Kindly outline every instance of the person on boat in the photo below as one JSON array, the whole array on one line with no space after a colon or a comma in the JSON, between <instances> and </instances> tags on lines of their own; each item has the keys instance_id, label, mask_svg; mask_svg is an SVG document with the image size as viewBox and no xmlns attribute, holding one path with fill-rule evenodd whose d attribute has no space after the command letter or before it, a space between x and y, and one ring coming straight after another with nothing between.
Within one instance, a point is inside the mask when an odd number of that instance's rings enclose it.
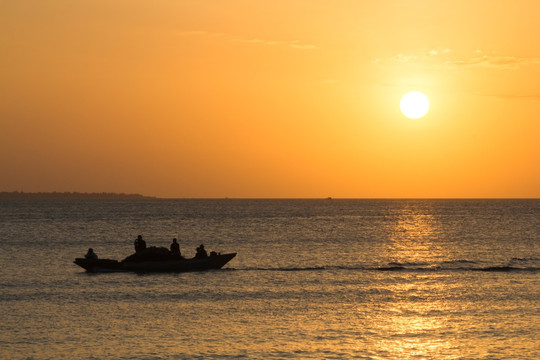
<instances>
[{"instance_id":1,"label":"person on boat","mask_svg":"<svg viewBox=\"0 0 540 360\"><path fill-rule=\"evenodd\" d=\"M86 254L85 253L85 258L89 260L97 260L98 258L97 254L94 252L92 248L89 248Z\"/></svg>"},{"instance_id":2,"label":"person on boat","mask_svg":"<svg viewBox=\"0 0 540 360\"><path fill-rule=\"evenodd\" d=\"M181 257L180 248L176 238L173 238L173 240L170 246L170 250L173 255L173 256L177 257Z\"/></svg>"},{"instance_id":3,"label":"person on boat","mask_svg":"<svg viewBox=\"0 0 540 360\"><path fill-rule=\"evenodd\" d=\"M208 257L208 255L205 249L203 244L202 244L196 249L196 253L195 257L198 258L204 258Z\"/></svg>"},{"instance_id":4,"label":"person on boat","mask_svg":"<svg viewBox=\"0 0 540 360\"><path fill-rule=\"evenodd\" d=\"M146 249L146 242L143 240L141 235L138 235L138 236L134 243L136 253L137 253Z\"/></svg>"}]
</instances>

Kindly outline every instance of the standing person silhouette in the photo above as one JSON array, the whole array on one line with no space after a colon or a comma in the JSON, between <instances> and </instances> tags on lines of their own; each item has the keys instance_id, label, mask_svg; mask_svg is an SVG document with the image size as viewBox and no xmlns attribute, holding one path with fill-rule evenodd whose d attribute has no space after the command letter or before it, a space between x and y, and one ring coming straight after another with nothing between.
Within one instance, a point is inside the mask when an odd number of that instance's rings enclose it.
<instances>
[{"instance_id":1,"label":"standing person silhouette","mask_svg":"<svg viewBox=\"0 0 540 360\"><path fill-rule=\"evenodd\" d=\"M137 253L146 249L146 242L143 240L141 235L138 235L138 236L134 243L135 248L135 252Z\"/></svg>"},{"instance_id":2,"label":"standing person silhouette","mask_svg":"<svg viewBox=\"0 0 540 360\"><path fill-rule=\"evenodd\" d=\"M173 240L170 246L170 250L173 255L173 256L177 257L181 257L180 247L178 243L176 238L173 238Z\"/></svg>"}]
</instances>

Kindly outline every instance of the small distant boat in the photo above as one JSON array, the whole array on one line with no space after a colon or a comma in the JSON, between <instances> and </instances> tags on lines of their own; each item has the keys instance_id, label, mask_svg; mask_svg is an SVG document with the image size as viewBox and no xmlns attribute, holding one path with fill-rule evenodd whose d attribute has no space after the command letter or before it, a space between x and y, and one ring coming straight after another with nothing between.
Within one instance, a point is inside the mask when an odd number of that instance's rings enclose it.
<instances>
[{"instance_id":1,"label":"small distant boat","mask_svg":"<svg viewBox=\"0 0 540 360\"><path fill-rule=\"evenodd\" d=\"M181 258L177 259L138 261L120 261L109 259L96 259L76 258L74 263L82 267L88 272L179 272L202 271L213 269L220 269L232 259L236 256L236 253L221 254L211 253L209 257L187 259Z\"/></svg>"}]
</instances>

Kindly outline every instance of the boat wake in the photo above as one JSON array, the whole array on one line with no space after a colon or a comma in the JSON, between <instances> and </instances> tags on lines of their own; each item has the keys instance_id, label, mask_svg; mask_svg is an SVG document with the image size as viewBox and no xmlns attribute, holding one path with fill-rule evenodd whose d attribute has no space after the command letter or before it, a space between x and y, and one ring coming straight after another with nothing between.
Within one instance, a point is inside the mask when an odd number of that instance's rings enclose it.
<instances>
[{"instance_id":1,"label":"boat wake","mask_svg":"<svg viewBox=\"0 0 540 360\"><path fill-rule=\"evenodd\" d=\"M331 265L307 267L260 267L230 268L227 270L258 271L277 271L286 272L309 271L380 271L413 272L448 272L452 271L459 272L515 272L540 273L540 259L532 258L514 258L507 262L500 264L490 264L482 261L460 260L444 261L439 263L417 262L393 262L386 264L379 264L373 265L369 264L347 265Z\"/></svg>"}]
</instances>

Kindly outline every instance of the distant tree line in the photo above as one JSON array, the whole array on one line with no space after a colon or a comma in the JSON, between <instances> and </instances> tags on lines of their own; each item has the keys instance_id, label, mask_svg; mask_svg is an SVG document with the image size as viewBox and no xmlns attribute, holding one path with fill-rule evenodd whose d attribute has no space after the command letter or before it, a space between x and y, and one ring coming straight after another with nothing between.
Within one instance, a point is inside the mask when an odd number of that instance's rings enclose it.
<instances>
[{"instance_id":1,"label":"distant tree line","mask_svg":"<svg viewBox=\"0 0 540 360\"><path fill-rule=\"evenodd\" d=\"M112 193L103 192L101 193L91 193L69 192L23 192L16 191L12 192L0 192L0 199L143 199L154 198L138 194Z\"/></svg>"}]
</instances>

